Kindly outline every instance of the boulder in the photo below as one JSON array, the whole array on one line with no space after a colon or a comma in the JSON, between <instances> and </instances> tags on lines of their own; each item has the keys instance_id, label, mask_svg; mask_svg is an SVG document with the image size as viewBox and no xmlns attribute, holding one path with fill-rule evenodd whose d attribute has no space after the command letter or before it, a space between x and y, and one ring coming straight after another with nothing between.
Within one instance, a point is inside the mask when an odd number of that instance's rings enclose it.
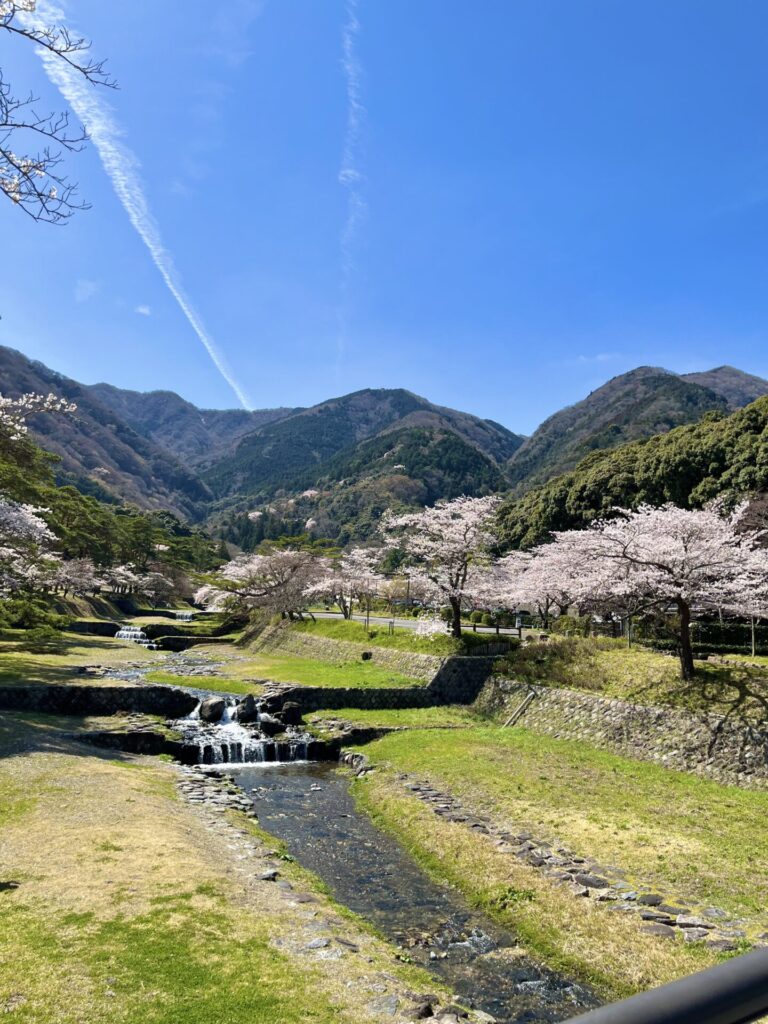
<instances>
[{"instance_id":1,"label":"boulder","mask_svg":"<svg viewBox=\"0 0 768 1024\"><path fill-rule=\"evenodd\" d=\"M224 699L219 697L209 697L202 701L199 711L200 719L206 722L212 723L220 721L224 713L226 703Z\"/></svg>"},{"instance_id":2,"label":"boulder","mask_svg":"<svg viewBox=\"0 0 768 1024\"><path fill-rule=\"evenodd\" d=\"M235 719L239 722L244 723L254 722L258 719L259 713L259 708L255 697L251 693L242 699L237 705L234 714Z\"/></svg>"},{"instance_id":3,"label":"boulder","mask_svg":"<svg viewBox=\"0 0 768 1024\"><path fill-rule=\"evenodd\" d=\"M302 721L302 708L300 704L292 701L286 701L283 705L280 716L286 725L299 726Z\"/></svg>"},{"instance_id":4,"label":"boulder","mask_svg":"<svg viewBox=\"0 0 768 1024\"><path fill-rule=\"evenodd\" d=\"M271 737L279 734L285 732L285 724L278 717L266 713L262 713L259 720L259 726L261 731L266 735Z\"/></svg>"}]
</instances>

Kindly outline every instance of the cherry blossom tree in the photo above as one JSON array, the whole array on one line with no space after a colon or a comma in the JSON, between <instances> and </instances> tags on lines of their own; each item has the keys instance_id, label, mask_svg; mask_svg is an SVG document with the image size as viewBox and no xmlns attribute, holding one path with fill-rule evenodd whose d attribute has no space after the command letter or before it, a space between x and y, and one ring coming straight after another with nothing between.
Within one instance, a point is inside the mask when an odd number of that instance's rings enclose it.
<instances>
[{"instance_id":1,"label":"cherry blossom tree","mask_svg":"<svg viewBox=\"0 0 768 1024\"><path fill-rule=\"evenodd\" d=\"M719 505L700 510L685 510L669 504L657 508L645 505L634 511L616 509L614 518L597 520L586 530L555 533L553 542L534 551L530 582L534 581L537 570L546 578L558 575L570 600L580 605L598 602L636 608L674 610L677 617L677 636L682 678L691 680L695 671L691 639L691 624L694 614L727 610L734 614L753 615L756 607L764 607L765 579L768 575L768 554L759 545L761 534L740 527L743 505L727 516Z\"/></svg>"},{"instance_id":2,"label":"cherry blossom tree","mask_svg":"<svg viewBox=\"0 0 768 1024\"><path fill-rule=\"evenodd\" d=\"M88 205L77 200L77 186L69 181L60 170L62 151L79 152L89 137L81 126L71 126L68 112L38 113L36 97L31 94L17 95L0 68L0 192L35 220L56 224L64 222L78 209L86 209ZM91 85L114 86L102 63L87 57L91 45L87 40L71 34L65 27L50 23L57 11L50 14L35 0L0 0L0 33L6 33L7 37L25 41L44 54L46 58L60 62Z\"/></svg>"},{"instance_id":3,"label":"cherry blossom tree","mask_svg":"<svg viewBox=\"0 0 768 1024\"><path fill-rule=\"evenodd\" d=\"M78 406L53 394L44 395L32 393L27 393L17 398L13 398L0 394L0 431L11 441L19 441L28 433L27 418L37 413L70 413L75 411Z\"/></svg>"},{"instance_id":4,"label":"cherry blossom tree","mask_svg":"<svg viewBox=\"0 0 768 1024\"><path fill-rule=\"evenodd\" d=\"M461 638L461 609L471 606L473 593L482 586L484 575L491 563L491 551L497 540L494 525L500 499L492 496L477 498L463 496L453 500L440 502L419 512L400 514L386 513L382 518L380 529L386 547L401 550L405 557L404 573L416 583L425 587L432 597L451 608L453 637Z\"/></svg>"},{"instance_id":5,"label":"cherry blossom tree","mask_svg":"<svg viewBox=\"0 0 768 1024\"><path fill-rule=\"evenodd\" d=\"M66 595L85 596L96 593L103 585L103 581L92 560L88 558L78 558L58 563L51 577L52 588Z\"/></svg>"},{"instance_id":6,"label":"cherry blossom tree","mask_svg":"<svg viewBox=\"0 0 768 1024\"><path fill-rule=\"evenodd\" d=\"M356 600L370 609L370 602L376 595L385 578L376 569L381 552L366 548L355 548L346 552L336 559L328 558L319 562L320 577L308 586L305 593L307 597L321 597L337 604L345 620L352 617L353 602Z\"/></svg>"},{"instance_id":7,"label":"cherry blossom tree","mask_svg":"<svg viewBox=\"0 0 768 1024\"><path fill-rule=\"evenodd\" d=\"M49 548L56 538L42 517L43 510L0 496L0 589L5 592L22 589L39 589L46 560L54 561Z\"/></svg>"},{"instance_id":8,"label":"cherry blossom tree","mask_svg":"<svg viewBox=\"0 0 768 1024\"><path fill-rule=\"evenodd\" d=\"M291 618L301 614L307 603L306 591L318 578L320 570L319 560L309 552L286 549L264 554L241 555L228 563L194 594L195 601L210 610L236 609L246 611L262 609Z\"/></svg>"}]
</instances>

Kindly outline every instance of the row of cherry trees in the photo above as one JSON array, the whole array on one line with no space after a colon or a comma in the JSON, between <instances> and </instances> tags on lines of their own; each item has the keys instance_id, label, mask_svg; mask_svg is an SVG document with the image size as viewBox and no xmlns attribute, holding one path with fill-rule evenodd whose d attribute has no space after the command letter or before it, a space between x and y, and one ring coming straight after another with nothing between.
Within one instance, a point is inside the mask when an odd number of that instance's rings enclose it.
<instances>
[{"instance_id":1,"label":"row of cherry trees","mask_svg":"<svg viewBox=\"0 0 768 1024\"><path fill-rule=\"evenodd\" d=\"M551 541L529 552L514 552L498 558L496 524L499 499L461 497L420 511L382 516L379 547L353 549L334 559L302 550L239 556L197 594L197 599L211 607L261 608L293 618L318 598L337 603L344 616L350 618L354 600L366 607L390 585L380 568L384 556L399 558L398 576L408 581L410 592L430 604L450 607L452 635L460 638L462 613L475 608L507 609L536 608L546 620L575 606L583 613L601 614L631 622L632 617L656 611L676 625L682 677L691 678L694 672L690 627L694 616L710 613L750 617L768 615L768 554L761 544L761 532L746 527L744 504L729 513L719 506L690 511L668 505L658 508L643 505L636 511L616 509L610 518L597 520L586 530L554 533Z\"/></svg>"}]
</instances>

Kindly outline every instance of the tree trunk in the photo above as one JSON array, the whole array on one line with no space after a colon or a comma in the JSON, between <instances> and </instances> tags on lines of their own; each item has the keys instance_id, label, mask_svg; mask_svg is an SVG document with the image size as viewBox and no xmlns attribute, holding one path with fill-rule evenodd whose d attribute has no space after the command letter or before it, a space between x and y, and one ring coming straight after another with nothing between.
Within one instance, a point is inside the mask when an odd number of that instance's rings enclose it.
<instances>
[{"instance_id":1,"label":"tree trunk","mask_svg":"<svg viewBox=\"0 0 768 1024\"><path fill-rule=\"evenodd\" d=\"M751 652L753 659L756 655L756 621L754 615L751 618Z\"/></svg>"},{"instance_id":2,"label":"tree trunk","mask_svg":"<svg viewBox=\"0 0 768 1024\"><path fill-rule=\"evenodd\" d=\"M679 599L677 603L680 618L679 653L681 669L681 675L684 680L689 680L694 677L695 671L690 631L691 619L690 608L687 602Z\"/></svg>"},{"instance_id":3,"label":"tree trunk","mask_svg":"<svg viewBox=\"0 0 768 1024\"><path fill-rule=\"evenodd\" d=\"M461 601L453 596L450 600L450 605L452 612L452 634L454 638L461 639L462 634L461 625Z\"/></svg>"}]
</instances>

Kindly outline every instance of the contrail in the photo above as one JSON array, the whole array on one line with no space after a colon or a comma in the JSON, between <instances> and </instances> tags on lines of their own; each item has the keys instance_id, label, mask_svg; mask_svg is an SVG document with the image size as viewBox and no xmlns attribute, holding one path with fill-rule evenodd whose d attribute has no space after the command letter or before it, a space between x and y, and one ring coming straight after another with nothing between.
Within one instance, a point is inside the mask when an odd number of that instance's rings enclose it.
<instances>
[{"instance_id":1,"label":"contrail","mask_svg":"<svg viewBox=\"0 0 768 1024\"><path fill-rule=\"evenodd\" d=\"M357 52L357 41L360 31L360 23L358 17L358 0L345 0L346 19L342 33L343 65L346 81L347 111L346 130L338 179L347 192L347 215L341 235L341 287L340 330L338 342L339 356L343 353L346 343L349 292L355 267L355 246L359 228L367 214L367 204L364 193L365 178L360 168L360 142L366 112L362 99L362 68Z\"/></svg>"},{"instance_id":2,"label":"contrail","mask_svg":"<svg viewBox=\"0 0 768 1024\"><path fill-rule=\"evenodd\" d=\"M59 90L88 131L115 192L135 229L146 246L154 263L168 288L219 372L231 388L243 408L251 410L252 404L236 379L223 354L209 334L183 289L171 255L163 244L158 227L150 210L139 174L140 165L136 156L119 138L124 134L115 121L109 108L95 92L94 88L80 74L50 52L42 48L38 51L48 77ZM63 24L65 16L61 10L44 2L38 4L35 15L23 15L28 25L39 29L54 24Z\"/></svg>"}]
</instances>

